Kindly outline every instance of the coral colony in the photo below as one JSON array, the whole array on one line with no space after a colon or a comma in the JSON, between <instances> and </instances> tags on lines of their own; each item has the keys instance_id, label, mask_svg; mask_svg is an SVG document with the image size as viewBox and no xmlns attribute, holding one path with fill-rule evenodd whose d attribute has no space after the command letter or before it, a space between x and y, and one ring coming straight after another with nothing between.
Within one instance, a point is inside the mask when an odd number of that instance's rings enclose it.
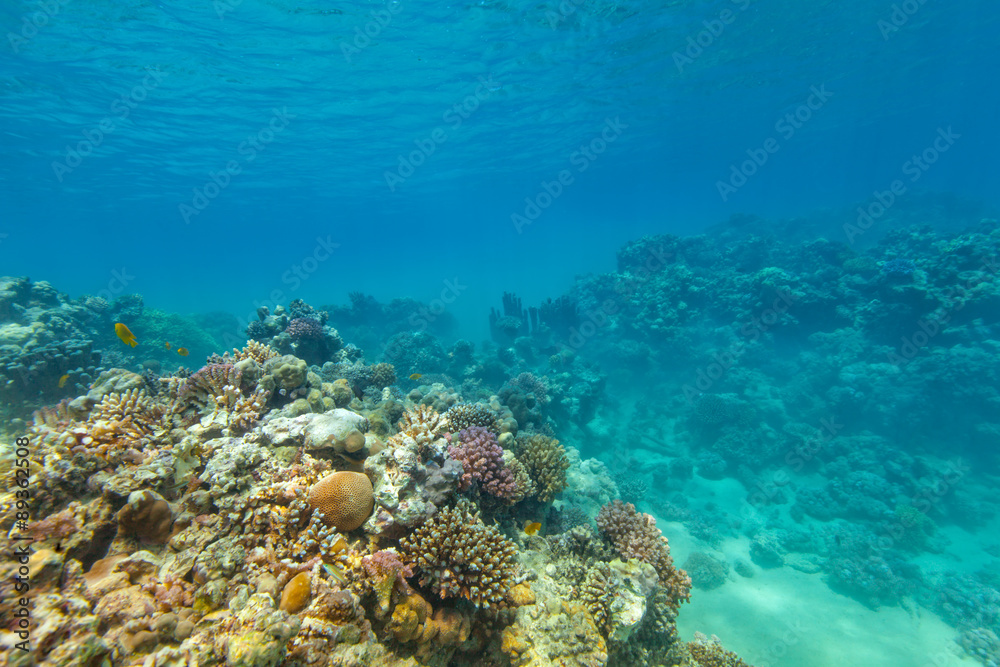
<instances>
[{"instance_id":1,"label":"coral colony","mask_svg":"<svg viewBox=\"0 0 1000 667\"><path fill-rule=\"evenodd\" d=\"M966 283L947 297L909 235L896 234L864 255L828 242L787 243L656 237L625 245L615 273L580 278L571 294L528 309L511 293L489 318L493 341L480 350L465 340L446 345L447 317L416 332L405 323L424 306L404 299L387 305L354 293L350 305L315 308L301 301L261 309L241 345L222 355L203 328L145 307L137 296L71 299L45 282L0 278L0 391L9 428L0 464L15 484L0 497L0 517L10 539L31 543L23 559L2 561L0 611L6 620L0 663L68 667L294 666L733 667L749 665L710 634L682 638L676 624L692 597L768 568L791 566L822 575L829 586L871 607L899 604L906 595L924 602L960 631L958 645L985 665L998 665L1000 606L995 577L954 573L923 575L913 558L940 547L936 525L950 511L987 520L997 507L971 487L942 500L920 494L969 473L901 452L880 434L880 427L931 431L918 408L929 395L904 366L916 363L960 392L997 367L981 341L998 327L998 285L978 256L1000 244L996 230L920 239L920 247L949 246L950 273ZM645 396L616 424L595 417L615 414L606 373L679 370L672 397ZM736 478L760 515L735 517L676 493L696 475L705 480ZM773 365L746 363L782 325L821 348L823 355L788 353ZM677 451L652 470L636 463L639 450L661 447L664 415L670 415ZM668 538L680 525L698 546L682 564L675 563ZM825 402L808 425L785 413L789 400ZM924 328L896 330L883 310L917 310ZM801 365L831 380L823 397L806 398ZM748 543L746 558L722 559L711 548L737 535ZM889 377L911 397L906 406L886 402ZM702 323L718 309L727 309L731 329ZM967 436L997 442L995 423ZM962 394L954 409L979 410L972 394ZM807 468L813 483L789 484L789 475ZM828 412L854 415L850 424L822 419ZM658 524L643 503L656 491ZM782 507L792 523L775 523L771 507ZM137 344L123 344L121 322ZM381 350L372 364L363 349Z\"/></svg>"}]
</instances>

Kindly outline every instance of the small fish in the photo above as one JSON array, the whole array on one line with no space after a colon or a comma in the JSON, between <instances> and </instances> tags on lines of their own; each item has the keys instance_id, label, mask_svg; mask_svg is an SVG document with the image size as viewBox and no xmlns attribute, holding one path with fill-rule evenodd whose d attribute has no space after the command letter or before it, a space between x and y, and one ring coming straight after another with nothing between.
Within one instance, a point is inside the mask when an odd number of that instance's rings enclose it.
<instances>
[{"instance_id":1,"label":"small fish","mask_svg":"<svg viewBox=\"0 0 1000 667\"><path fill-rule=\"evenodd\" d=\"M136 348L137 341L134 335L124 323L115 323L115 329L116 335L126 344Z\"/></svg>"},{"instance_id":2,"label":"small fish","mask_svg":"<svg viewBox=\"0 0 1000 667\"><path fill-rule=\"evenodd\" d=\"M418 380L422 377L422 373L414 373L409 376L409 379L414 381Z\"/></svg>"},{"instance_id":3,"label":"small fish","mask_svg":"<svg viewBox=\"0 0 1000 667\"><path fill-rule=\"evenodd\" d=\"M66 375L61 376L58 381L58 387L60 388L64 388L66 384L70 377L68 374L64 374Z\"/></svg>"},{"instance_id":4,"label":"small fish","mask_svg":"<svg viewBox=\"0 0 1000 667\"><path fill-rule=\"evenodd\" d=\"M531 536L537 534L541 528L541 522L531 522L530 520L525 522L524 527L524 531L527 535Z\"/></svg>"},{"instance_id":5,"label":"small fish","mask_svg":"<svg viewBox=\"0 0 1000 667\"><path fill-rule=\"evenodd\" d=\"M170 342L166 342L165 345L165 349L167 350L171 350L171 344Z\"/></svg>"},{"instance_id":6,"label":"small fish","mask_svg":"<svg viewBox=\"0 0 1000 667\"><path fill-rule=\"evenodd\" d=\"M178 349L177 347L177 353L181 356L185 357L189 355L189 353L188 349L183 347L179 347Z\"/></svg>"}]
</instances>

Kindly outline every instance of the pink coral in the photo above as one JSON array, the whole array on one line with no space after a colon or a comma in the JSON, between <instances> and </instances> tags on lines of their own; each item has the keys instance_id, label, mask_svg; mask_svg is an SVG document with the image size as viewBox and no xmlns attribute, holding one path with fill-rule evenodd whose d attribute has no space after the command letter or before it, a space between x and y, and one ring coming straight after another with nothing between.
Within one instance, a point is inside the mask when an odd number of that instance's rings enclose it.
<instances>
[{"instance_id":1,"label":"pink coral","mask_svg":"<svg viewBox=\"0 0 1000 667\"><path fill-rule=\"evenodd\" d=\"M615 500L601 507L596 519L599 529L610 541L624 559L635 559L652 565L659 576L660 583L669 593L672 602L675 606L690 599L691 580L685 571L674 567L667 539L656 526L654 518L648 514L637 512L633 504Z\"/></svg>"},{"instance_id":2,"label":"pink coral","mask_svg":"<svg viewBox=\"0 0 1000 667\"><path fill-rule=\"evenodd\" d=\"M496 436L486 428L474 426L463 430L458 435L459 444L448 446L448 456L463 463L464 473L460 481L460 490L467 490L474 480L479 482L482 489L491 495L511 501L516 495L517 489L513 473L504 463L502 447L498 444Z\"/></svg>"}]
</instances>

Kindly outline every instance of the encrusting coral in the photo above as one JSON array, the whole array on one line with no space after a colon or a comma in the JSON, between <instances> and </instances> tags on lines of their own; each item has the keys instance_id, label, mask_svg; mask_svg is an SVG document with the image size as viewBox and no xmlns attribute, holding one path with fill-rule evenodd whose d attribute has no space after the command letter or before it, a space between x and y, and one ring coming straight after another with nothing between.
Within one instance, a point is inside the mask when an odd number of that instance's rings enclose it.
<instances>
[{"instance_id":1,"label":"encrusting coral","mask_svg":"<svg viewBox=\"0 0 1000 667\"><path fill-rule=\"evenodd\" d=\"M516 548L513 542L502 536L496 526L485 526L470 501L462 500L454 507L441 509L425 524L399 542L406 561L420 571L420 585L427 586L443 598L465 598L478 607L488 608L505 606L505 599L513 585L517 569Z\"/></svg>"},{"instance_id":2,"label":"encrusting coral","mask_svg":"<svg viewBox=\"0 0 1000 667\"><path fill-rule=\"evenodd\" d=\"M674 606L690 600L691 579L683 570L674 567L667 539L655 525L655 519L647 514L637 512L632 504L615 500L601 508L596 519L598 527L624 559L635 559L652 565L658 574L660 583L669 593Z\"/></svg>"}]
</instances>

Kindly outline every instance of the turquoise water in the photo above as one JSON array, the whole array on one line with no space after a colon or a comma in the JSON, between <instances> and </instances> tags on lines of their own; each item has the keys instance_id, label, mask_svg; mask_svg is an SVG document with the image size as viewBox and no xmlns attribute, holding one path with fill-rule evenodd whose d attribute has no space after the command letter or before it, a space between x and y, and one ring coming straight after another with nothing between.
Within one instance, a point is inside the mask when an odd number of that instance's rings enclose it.
<instances>
[{"instance_id":1,"label":"turquoise water","mask_svg":"<svg viewBox=\"0 0 1000 667\"><path fill-rule=\"evenodd\" d=\"M347 50L385 4L66 2L34 33L23 21L42 22L35 2L2 4L8 45L3 53L3 216L9 229L3 249L11 273L32 273L96 292L121 265L136 275L131 287L171 309L238 309L281 285L282 272L311 252L317 236L331 235L341 245L338 256L296 294L308 300L339 298L355 287L387 299L404 291L428 299L454 271L467 278L481 303L511 287L536 300L566 288L572 274L611 267L608 249L646 232L696 230L738 211L780 217L851 205L885 184L909 155L931 141L938 126L952 125L967 138L918 184L980 198L995 192L995 88L985 84L999 57L989 42L998 17L985 2L954 8L928 3L886 40L878 27L893 11L879 3L587 3L557 22L546 3L394 4L387 23L358 54ZM597 135L609 116L629 126L536 224L517 235L509 217L569 163L571 152ZM714 184L773 133L776 122L824 84L833 95L744 188L723 203ZM384 175L439 126L448 137L393 193ZM188 224L178 209L234 159L243 171ZM674 56L727 9L732 21L690 64L675 65ZM104 121L113 128L78 166L58 178L54 167ZM251 160L238 146L267 127L276 109L288 109L289 123ZM443 116L475 92L482 77L491 80L480 105L457 128ZM533 266L530 278L509 265ZM231 270L253 266L236 280Z\"/></svg>"},{"instance_id":2,"label":"turquoise water","mask_svg":"<svg viewBox=\"0 0 1000 667\"><path fill-rule=\"evenodd\" d=\"M386 340L397 332L431 329L447 351L461 337L504 368L485 363L475 379L492 392L520 372L553 373L560 350L599 366L573 370L572 384L601 388L567 393L567 412L545 415L557 436L615 472L634 467L653 491L636 504L659 519L680 563L699 549L736 563L758 535L748 525L787 531L782 548L801 555L714 589L698 591L678 622L683 633L713 632L755 665L868 664L977 664L955 644L962 631L999 628L995 500L1000 299L995 298L1000 139L996 2L747 1L384 2L4 0L0 7L0 274L47 281L70 297L142 295L146 308L194 316L211 338L188 344L198 358L242 344L260 306L287 306L294 298L332 309L330 323L374 361L391 360L400 379L412 373L442 374L463 385L450 360L399 354ZM847 585L830 560L859 534L892 516L955 454L976 469L948 508L924 512L936 523L930 543L871 565L893 568L895 591ZM490 326L489 314L507 292L517 293L527 308L566 294L580 316L527 351ZM842 420L847 431L821 465L784 470L781 455L825 420ZM727 423L695 424L703 397L717 394L735 411L752 404L763 422L748 455ZM354 291L384 302L407 296L430 308L367 324L345 307ZM746 319L764 312L784 287L808 304L749 338ZM757 517L743 514L758 484L785 490ZM639 267L674 239L707 233L700 241L676 242L650 282ZM178 358L160 350L128 362L156 361L172 372ZM122 350L108 327L94 334L95 347ZM725 349L739 360L703 382ZM789 643L781 629L798 616L808 626ZM32 407L77 395L48 388ZM676 459L696 466L691 479L673 473ZM940 584L942 576L977 577L965 586ZM973 624L963 605L990 609ZM725 522L709 539L694 527Z\"/></svg>"}]
</instances>

